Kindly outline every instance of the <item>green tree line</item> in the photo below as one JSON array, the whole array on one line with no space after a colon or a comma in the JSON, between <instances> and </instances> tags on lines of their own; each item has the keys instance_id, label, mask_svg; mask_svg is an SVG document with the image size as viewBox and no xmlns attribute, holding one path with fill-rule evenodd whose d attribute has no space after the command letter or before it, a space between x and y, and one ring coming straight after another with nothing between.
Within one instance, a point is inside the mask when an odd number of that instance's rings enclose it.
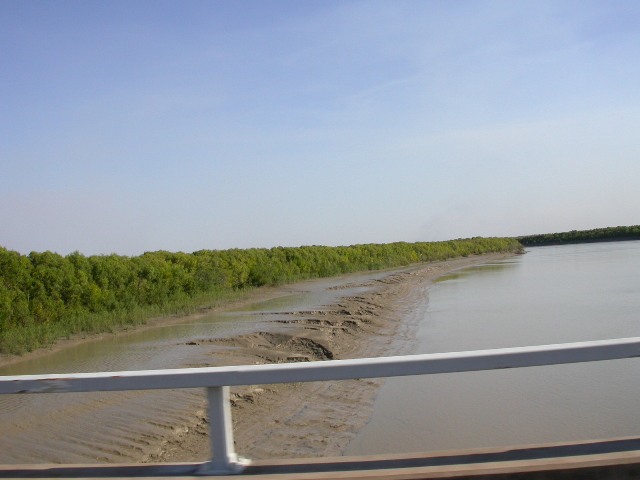
<instances>
[{"instance_id":1,"label":"green tree line","mask_svg":"<svg viewBox=\"0 0 640 480\"><path fill-rule=\"evenodd\" d=\"M85 256L77 252L64 256L52 252L32 253L25 255L0 247L0 353L19 353L52 344L58 339L75 333L108 331L118 326L141 322L154 315L182 312L209 304L219 298L229 298L252 287L281 284L317 277L326 277L351 272L386 268L492 252L515 251L522 247L514 238L476 238L437 242L372 244L337 247L315 246L262 249L202 250L190 254L159 251L133 257L114 255Z\"/></svg>"},{"instance_id":2,"label":"green tree line","mask_svg":"<svg viewBox=\"0 0 640 480\"><path fill-rule=\"evenodd\" d=\"M622 226L601 228L577 231L575 230L564 232L532 235L517 237L523 246L533 246L554 245L574 243L583 243L609 241L634 240L640 239L640 225L634 226Z\"/></svg>"}]
</instances>

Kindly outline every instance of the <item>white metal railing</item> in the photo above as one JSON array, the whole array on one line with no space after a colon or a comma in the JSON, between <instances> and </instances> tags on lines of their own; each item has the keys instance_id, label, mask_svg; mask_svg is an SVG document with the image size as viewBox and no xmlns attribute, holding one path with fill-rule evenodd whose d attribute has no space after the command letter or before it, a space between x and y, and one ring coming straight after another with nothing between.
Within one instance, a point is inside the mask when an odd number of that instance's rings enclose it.
<instances>
[{"instance_id":1,"label":"white metal railing","mask_svg":"<svg viewBox=\"0 0 640 480\"><path fill-rule=\"evenodd\" d=\"M229 394L229 386L322 381L479 371L631 358L640 356L640 337L528 347L389 357L295 363L161 370L35 375L8 376L0 377L0 394L18 394L192 388L207 388L212 459L201 466L199 473L204 474L232 473L241 471L249 461L238 457L234 450Z\"/></svg>"}]
</instances>

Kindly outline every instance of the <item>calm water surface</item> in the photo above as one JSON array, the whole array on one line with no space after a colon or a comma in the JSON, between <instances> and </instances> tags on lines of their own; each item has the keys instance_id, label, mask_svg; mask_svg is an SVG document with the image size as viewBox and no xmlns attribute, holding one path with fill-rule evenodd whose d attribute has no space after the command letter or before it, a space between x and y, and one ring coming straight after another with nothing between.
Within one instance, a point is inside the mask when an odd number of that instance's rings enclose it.
<instances>
[{"instance_id":1,"label":"calm water surface","mask_svg":"<svg viewBox=\"0 0 640 480\"><path fill-rule=\"evenodd\" d=\"M640 358L593 363L496 371L388 379L377 398L372 420L349 446L347 454L426 451L599 438L640 434L640 418L637 401L640 396ZM430 289L426 313L417 324L414 353L432 353L559 343L640 336L640 241L532 248L526 255L459 271L443 278Z\"/></svg>"}]
</instances>

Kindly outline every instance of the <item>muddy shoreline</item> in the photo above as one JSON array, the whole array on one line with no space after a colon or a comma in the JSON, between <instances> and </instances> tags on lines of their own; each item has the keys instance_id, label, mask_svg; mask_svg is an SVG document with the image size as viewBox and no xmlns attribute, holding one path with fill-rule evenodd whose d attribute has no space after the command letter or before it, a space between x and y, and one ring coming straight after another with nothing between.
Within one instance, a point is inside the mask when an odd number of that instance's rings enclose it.
<instances>
[{"instance_id":1,"label":"muddy shoreline","mask_svg":"<svg viewBox=\"0 0 640 480\"><path fill-rule=\"evenodd\" d=\"M248 364L370 357L406 354L411 350L415 325L410 319L416 298L425 295L433 280L454 270L508 256L503 253L457 259L391 271L381 278L332 288L365 287L365 291L359 295L342 297L339 302L317 311L299 311L289 313L290 319L277 321L274 329L226 339L212 339L207 341L227 348L217 354L225 357L224 364ZM378 390L384 379L361 379L349 381L250 386L232 390L232 410L236 448L239 454L251 459L333 456L340 455L357 433L368 421ZM145 458L149 462L205 461L210 455L204 406L196 421L166 440L158 452Z\"/></svg>"},{"instance_id":2,"label":"muddy shoreline","mask_svg":"<svg viewBox=\"0 0 640 480\"><path fill-rule=\"evenodd\" d=\"M454 270L512 255L508 254L489 254L378 272L305 282L281 287L258 289L243 299L220 308L202 311L194 315L156 319L145 326L114 334L121 335L148 330L159 326L189 322L215 311L238 310L259 302L308 291L313 282L320 282L324 291L333 291L336 300L316 308L281 311L256 311L253 315L264 315L265 321L256 321L256 330L230 337L196 338L180 345L192 352L185 361L188 367L291 362L395 355L410 353L417 323L424 313L415 311L434 279ZM232 389L232 412L237 453L248 458L283 458L340 455L357 433L368 421L382 379L273 385L255 385ZM204 394L199 389L171 393L127 392L125 404L144 402L147 394L157 405L158 413L147 412L149 432L140 434L139 420L134 416L120 425L105 424L96 433L99 444L89 440L82 432L86 423L91 421L112 397L96 397L81 407L65 406L77 425L51 432L52 442L38 441L32 454L22 449L11 451L17 444L8 437L10 430L21 436L25 427L17 423L8 426L5 450L0 461L73 463L76 455L83 455L82 462L162 462L203 461L210 457ZM96 337L76 338L59 343L54 349L59 350L83 343L99 342L107 334ZM119 409L119 397L113 396L116 414L103 416L119 423L137 413ZM0 359L0 364L48 355L46 350L19 357ZM60 434L70 435L69 446L47 450L49 445L56 445ZM97 455L89 458L83 452L88 441ZM77 418L82 411L87 419ZM103 430L113 430L107 436Z\"/></svg>"}]
</instances>

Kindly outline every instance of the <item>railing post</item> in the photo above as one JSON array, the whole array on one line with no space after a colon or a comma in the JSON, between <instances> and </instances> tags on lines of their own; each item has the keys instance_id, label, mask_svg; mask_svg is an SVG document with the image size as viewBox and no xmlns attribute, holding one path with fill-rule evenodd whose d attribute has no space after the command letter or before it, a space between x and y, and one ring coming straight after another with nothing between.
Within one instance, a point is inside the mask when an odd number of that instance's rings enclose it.
<instances>
[{"instance_id":1,"label":"railing post","mask_svg":"<svg viewBox=\"0 0 640 480\"><path fill-rule=\"evenodd\" d=\"M234 447L233 432L229 396L229 386L223 386L221 387L207 387L208 407L208 417L210 429L210 437L212 457L210 461L202 465L197 472L202 475L208 475L237 473L243 470L251 461L237 456Z\"/></svg>"}]
</instances>

